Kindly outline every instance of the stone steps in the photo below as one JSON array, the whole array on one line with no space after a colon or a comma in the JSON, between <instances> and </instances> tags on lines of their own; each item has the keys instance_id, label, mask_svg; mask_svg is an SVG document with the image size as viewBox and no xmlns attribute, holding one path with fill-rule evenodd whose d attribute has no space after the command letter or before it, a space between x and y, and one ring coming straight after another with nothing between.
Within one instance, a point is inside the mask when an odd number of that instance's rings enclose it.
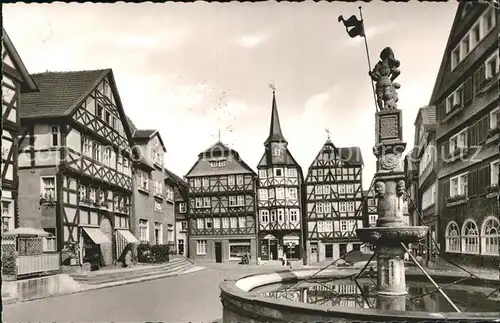
<instances>
[{"instance_id":1,"label":"stone steps","mask_svg":"<svg viewBox=\"0 0 500 323\"><path fill-rule=\"evenodd\" d=\"M77 274L71 275L74 280L81 284L88 285L95 285L104 284L121 281L160 275L172 275L179 274L192 268L194 265L184 259L172 259L171 261L165 264L153 266L149 266L142 268L138 266L128 269L107 271L107 270L92 272L86 275L82 274Z\"/></svg>"}]
</instances>

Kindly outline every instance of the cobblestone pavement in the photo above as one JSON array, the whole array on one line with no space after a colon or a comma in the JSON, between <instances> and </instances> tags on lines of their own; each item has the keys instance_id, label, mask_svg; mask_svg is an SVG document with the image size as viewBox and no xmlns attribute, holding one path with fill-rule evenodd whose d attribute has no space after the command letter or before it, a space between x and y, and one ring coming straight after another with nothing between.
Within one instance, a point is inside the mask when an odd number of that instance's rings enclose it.
<instances>
[{"instance_id":1,"label":"cobblestone pavement","mask_svg":"<svg viewBox=\"0 0 500 323\"><path fill-rule=\"evenodd\" d=\"M226 279L234 279L240 276L261 272L277 270L275 265L266 266L227 264L198 264L208 269L189 274L163 279L108 288L69 295L55 297L10 305L6 305L3 309L3 322L137 322L152 321L175 322L214 322L222 317L222 308L219 297L220 293L219 283Z\"/></svg>"}]
</instances>

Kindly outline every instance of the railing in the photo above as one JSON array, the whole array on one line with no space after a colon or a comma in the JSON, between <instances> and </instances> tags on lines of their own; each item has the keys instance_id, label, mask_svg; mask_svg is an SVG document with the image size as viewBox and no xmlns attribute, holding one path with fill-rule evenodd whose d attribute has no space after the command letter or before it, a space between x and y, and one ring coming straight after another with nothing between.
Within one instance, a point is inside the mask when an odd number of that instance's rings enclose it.
<instances>
[{"instance_id":1,"label":"railing","mask_svg":"<svg viewBox=\"0 0 500 323\"><path fill-rule=\"evenodd\" d=\"M17 261L17 275L24 275L55 271L60 269L60 253L43 253L45 254L35 255L18 256Z\"/></svg>"}]
</instances>

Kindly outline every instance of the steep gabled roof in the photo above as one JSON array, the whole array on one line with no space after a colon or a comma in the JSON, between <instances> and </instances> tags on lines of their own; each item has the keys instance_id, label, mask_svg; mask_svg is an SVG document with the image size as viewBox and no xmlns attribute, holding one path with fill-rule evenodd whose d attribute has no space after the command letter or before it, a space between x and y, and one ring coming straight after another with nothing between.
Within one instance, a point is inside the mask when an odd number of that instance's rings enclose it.
<instances>
[{"instance_id":1,"label":"steep gabled roof","mask_svg":"<svg viewBox=\"0 0 500 323\"><path fill-rule=\"evenodd\" d=\"M270 127L270 131L269 135L264 144L266 145L267 144L271 142L286 142L286 141L282 133L279 117L276 101L275 92L274 90L273 92L272 111Z\"/></svg>"},{"instance_id":2,"label":"steep gabled roof","mask_svg":"<svg viewBox=\"0 0 500 323\"><path fill-rule=\"evenodd\" d=\"M166 168L164 168L164 171L167 177L168 177L181 188L183 189L187 189L189 184L180 177L171 171Z\"/></svg>"},{"instance_id":3,"label":"steep gabled roof","mask_svg":"<svg viewBox=\"0 0 500 323\"><path fill-rule=\"evenodd\" d=\"M219 141L198 155L198 159L185 176L186 178L198 176L223 175L248 173L257 176L255 172L246 162L242 160L238 152L230 148L220 141ZM210 166L210 161L218 160L222 159L226 160L226 167L214 168Z\"/></svg>"},{"instance_id":4,"label":"steep gabled roof","mask_svg":"<svg viewBox=\"0 0 500 323\"><path fill-rule=\"evenodd\" d=\"M20 109L20 118L32 118L59 117L69 115L90 93L111 70L106 68L105 70L80 71L62 72L50 72L35 74L32 75L40 90L39 92L23 95L22 109Z\"/></svg>"},{"instance_id":5,"label":"steep gabled roof","mask_svg":"<svg viewBox=\"0 0 500 323\"><path fill-rule=\"evenodd\" d=\"M7 33L3 27L2 29L2 41L7 53L21 76L22 80L21 89L22 93L27 93L40 91L36 83L32 77L29 73L20 56ZM2 59L6 59L3 56Z\"/></svg>"}]
</instances>

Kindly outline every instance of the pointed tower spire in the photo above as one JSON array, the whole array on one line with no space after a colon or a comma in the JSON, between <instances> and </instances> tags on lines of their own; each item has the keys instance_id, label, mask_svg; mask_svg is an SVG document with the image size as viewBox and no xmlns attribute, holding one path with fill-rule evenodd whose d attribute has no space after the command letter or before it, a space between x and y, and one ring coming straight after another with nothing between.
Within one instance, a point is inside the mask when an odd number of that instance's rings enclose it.
<instances>
[{"instance_id":1,"label":"pointed tower spire","mask_svg":"<svg viewBox=\"0 0 500 323\"><path fill-rule=\"evenodd\" d=\"M273 88L272 114L271 117L270 131L269 136L265 142L265 145L271 142L283 142L287 143L282 133L279 118L275 94L275 89Z\"/></svg>"}]
</instances>

